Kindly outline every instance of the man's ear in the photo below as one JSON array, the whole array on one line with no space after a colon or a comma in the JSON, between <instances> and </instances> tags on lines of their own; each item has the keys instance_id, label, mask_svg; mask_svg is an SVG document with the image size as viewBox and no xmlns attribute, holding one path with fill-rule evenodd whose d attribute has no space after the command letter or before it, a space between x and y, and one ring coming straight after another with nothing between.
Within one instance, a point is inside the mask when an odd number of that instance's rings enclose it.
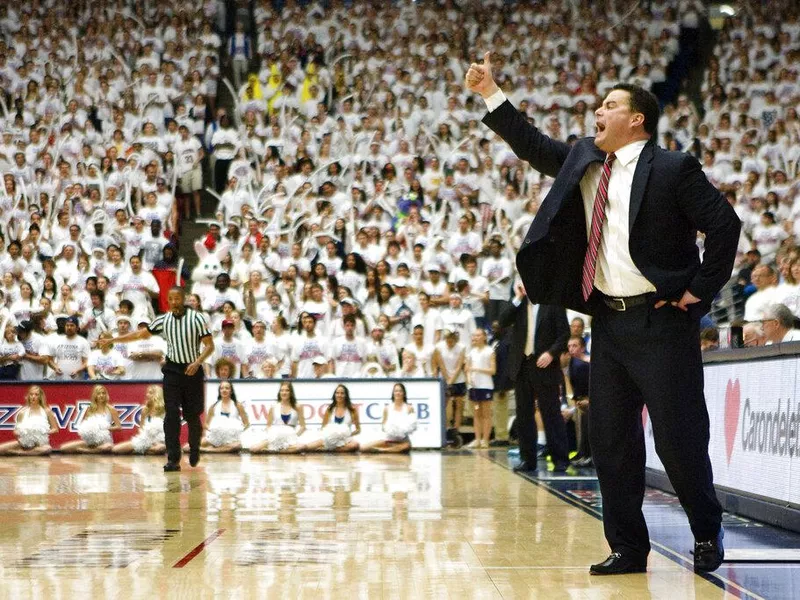
<instances>
[{"instance_id":1,"label":"man's ear","mask_svg":"<svg viewBox=\"0 0 800 600\"><path fill-rule=\"evenodd\" d=\"M634 113L631 118L631 125L635 127L644 126L645 117L644 117L643 113Z\"/></svg>"}]
</instances>

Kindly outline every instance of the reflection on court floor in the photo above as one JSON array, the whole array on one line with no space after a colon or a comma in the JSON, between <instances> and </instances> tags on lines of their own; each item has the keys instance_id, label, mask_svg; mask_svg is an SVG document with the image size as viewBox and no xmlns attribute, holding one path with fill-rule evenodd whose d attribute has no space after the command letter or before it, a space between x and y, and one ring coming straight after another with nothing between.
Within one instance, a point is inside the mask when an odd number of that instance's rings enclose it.
<instances>
[{"instance_id":1,"label":"reflection on court floor","mask_svg":"<svg viewBox=\"0 0 800 600\"><path fill-rule=\"evenodd\" d=\"M674 561L653 552L648 574L608 579L589 577L587 566L607 554L600 522L586 511L476 453L415 452L408 456L207 456L198 468L164 475L159 458L129 457L55 457L41 460L11 459L0 461L0 598L147 598L409 598L611 598L723 598L725 592ZM590 481L571 483L572 490L590 489Z\"/></svg>"}]
</instances>

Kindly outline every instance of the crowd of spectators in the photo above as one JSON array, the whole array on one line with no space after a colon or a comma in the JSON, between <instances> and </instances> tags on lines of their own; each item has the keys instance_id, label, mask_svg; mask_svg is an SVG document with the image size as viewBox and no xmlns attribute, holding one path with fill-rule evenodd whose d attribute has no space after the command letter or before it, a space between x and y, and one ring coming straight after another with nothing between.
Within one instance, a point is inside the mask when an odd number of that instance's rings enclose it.
<instances>
[{"instance_id":1,"label":"crowd of spectators","mask_svg":"<svg viewBox=\"0 0 800 600\"><path fill-rule=\"evenodd\" d=\"M680 47L681 28L696 28L704 10L695 0L664 0L623 6L618 3L425 2L312 4L253 2L253 23L237 22L226 35L218 2L83 2L0 6L0 83L3 88L0 209L3 237L1 297L4 330L2 373L23 378L157 378L164 349L160 339L114 348L101 343L106 333L145 326L162 305L158 300L166 281L158 274L176 269L181 218L211 217L201 245L220 259L221 271L213 280L194 282L189 302L207 314L218 347L207 372L223 377L444 376L448 385L471 380L469 356L475 332L486 330L493 348L504 338L496 323L515 285L514 255L552 181L517 161L509 147L480 124L486 106L463 87L464 70L490 48L494 75L513 103L550 136L571 141L594 133L594 108L611 85L622 79L660 92ZM769 268L784 296L768 299L800 311L800 266L796 257L799 126L797 121L800 21L790 1L748 7L725 22L704 80L701 106L684 95L664 109L658 141L665 147L695 154L746 222L733 290L739 301L760 286L759 268ZM230 66L234 104L217 102L228 83L219 73ZM215 197L213 214L200 215L202 189ZM443 365L455 343L463 361L456 371Z\"/></svg>"},{"instance_id":2,"label":"crowd of spectators","mask_svg":"<svg viewBox=\"0 0 800 600\"><path fill-rule=\"evenodd\" d=\"M796 318L800 318L800 252L796 246L800 235L800 138L798 65L800 61L800 16L796 2L780 1L768 3L747 3L735 16L727 18L720 32L702 84L702 106L696 108L685 100L665 110L660 128L663 145L692 151L700 158L708 178L725 194L743 222L737 271L731 286L732 296L726 316L753 322L767 318L767 311L774 315L774 304L784 304Z\"/></svg>"}]
</instances>

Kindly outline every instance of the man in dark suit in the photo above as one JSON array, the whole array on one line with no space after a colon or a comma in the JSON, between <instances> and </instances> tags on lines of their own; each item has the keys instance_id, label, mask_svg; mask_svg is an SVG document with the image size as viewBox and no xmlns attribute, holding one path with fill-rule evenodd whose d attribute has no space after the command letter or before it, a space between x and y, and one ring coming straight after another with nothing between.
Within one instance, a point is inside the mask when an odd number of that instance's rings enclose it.
<instances>
[{"instance_id":1,"label":"man in dark suit","mask_svg":"<svg viewBox=\"0 0 800 600\"><path fill-rule=\"evenodd\" d=\"M657 99L648 91L633 85L617 84L596 110L596 137L580 139L571 146L543 135L509 103L492 78L489 52L481 65L473 63L466 76L467 88L482 95L489 111L483 122L508 142L519 157L555 180L518 252L517 266L531 302L560 305L593 315L590 441L603 499L604 531L612 552L606 560L589 568L592 574L607 575L645 571L650 544L643 512L645 450L641 411L646 403L654 430L657 451L690 522L695 539L694 566L697 571L714 571L724 559L721 507L715 495L709 452L709 421L703 393L703 372L699 340L699 318L707 311L716 293L731 276L741 224L732 208L706 178L697 160L688 154L664 151L654 143L659 111ZM696 243L697 230L705 233L705 252L702 264Z\"/></svg>"},{"instance_id":2,"label":"man in dark suit","mask_svg":"<svg viewBox=\"0 0 800 600\"><path fill-rule=\"evenodd\" d=\"M516 422L521 462L514 470L519 471L535 470L537 462L537 428L534 416L534 400L538 401L550 453L556 473L565 471L569 463L567 435L565 426L560 410L560 389L563 379L559 361L561 354L566 348L569 331L565 308L533 304L526 297L524 288L520 284L512 304L500 315L500 322L503 328L513 324L512 342L509 349L507 364L507 372L515 386L516 408Z\"/></svg>"}]
</instances>

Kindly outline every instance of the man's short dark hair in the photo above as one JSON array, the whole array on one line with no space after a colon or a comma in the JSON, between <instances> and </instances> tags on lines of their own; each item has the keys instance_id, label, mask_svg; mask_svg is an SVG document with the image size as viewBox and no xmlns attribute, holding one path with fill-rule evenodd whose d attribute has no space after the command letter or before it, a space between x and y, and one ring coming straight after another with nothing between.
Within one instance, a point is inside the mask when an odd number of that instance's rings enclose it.
<instances>
[{"instance_id":1,"label":"man's short dark hair","mask_svg":"<svg viewBox=\"0 0 800 600\"><path fill-rule=\"evenodd\" d=\"M630 108L632 112L642 113L644 116L644 129L651 136L655 134L660 116L660 110L657 97L651 92L639 86L625 83L617 83L611 90L620 90L628 92L630 96Z\"/></svg>"},{"instance_id":2,"label":"man's short dark hair","mask_svg":"<svg viewBox=\"0 0 800 600\"><path fill-rule=\"evenodd\" d=\"M571 341L573 340L577 341L582 348L584 348L586 344L586 343L585 339L581 336L577 335L572 335L574 336L570 336L569 340Z\"/></svg>"}]
</instances>

